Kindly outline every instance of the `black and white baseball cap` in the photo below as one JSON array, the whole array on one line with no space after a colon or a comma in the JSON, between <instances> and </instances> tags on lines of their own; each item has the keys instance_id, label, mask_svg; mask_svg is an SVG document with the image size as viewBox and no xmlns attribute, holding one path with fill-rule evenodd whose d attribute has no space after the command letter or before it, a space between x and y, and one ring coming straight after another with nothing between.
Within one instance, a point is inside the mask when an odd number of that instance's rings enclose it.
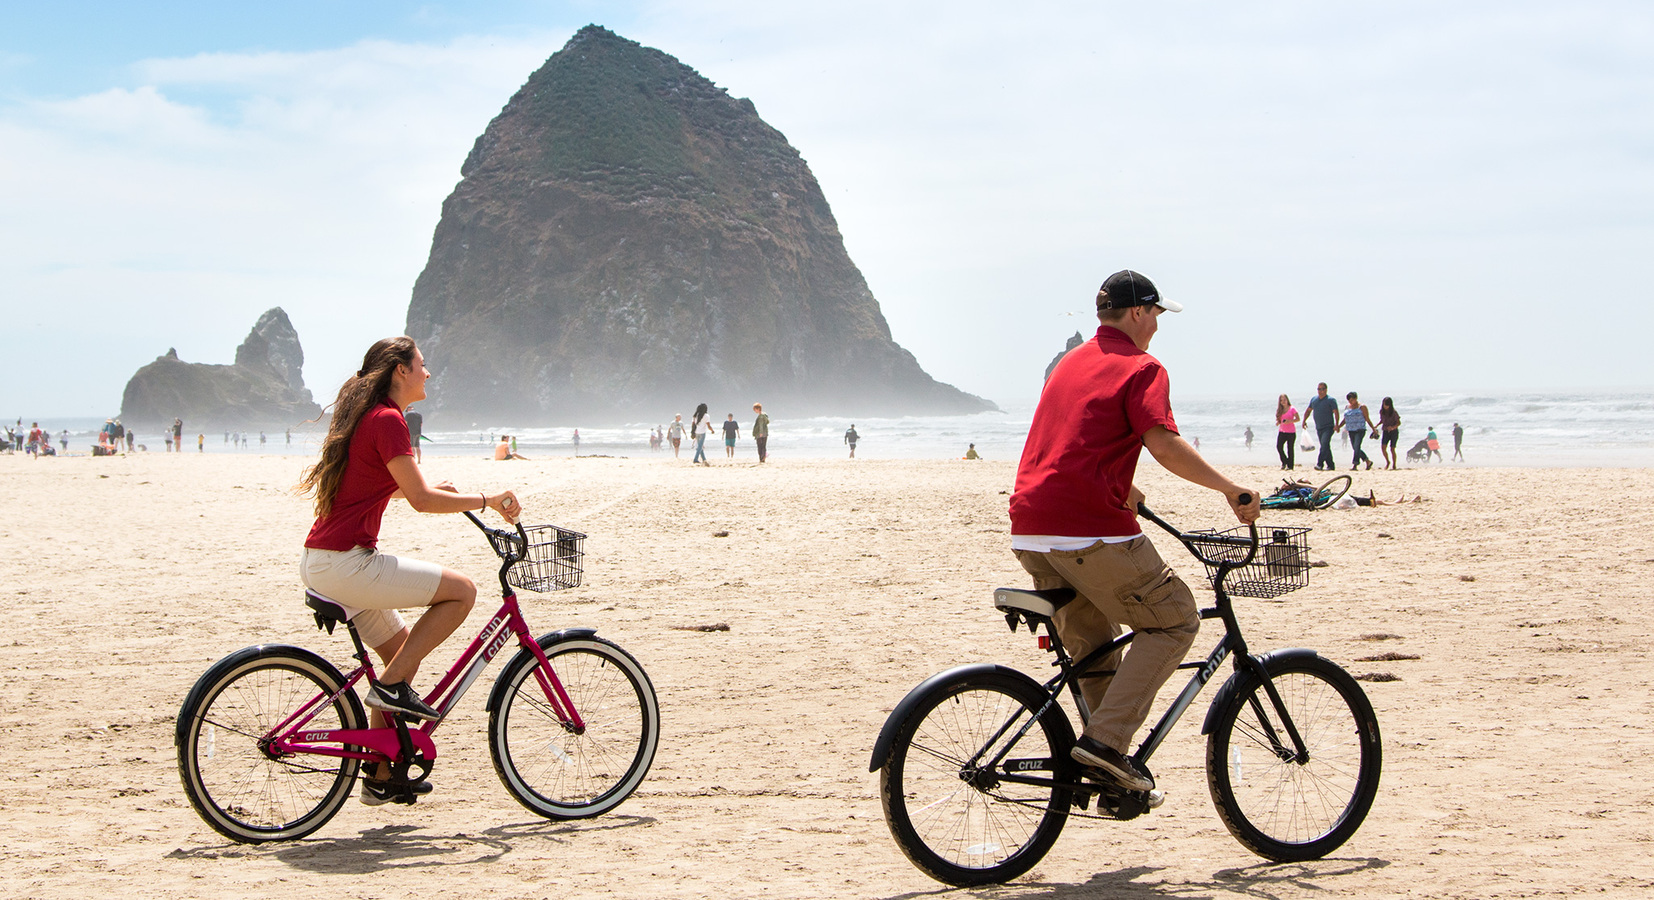
<instances>
[{"instance_id":1,"label":"black and white baseball cap","mask_svg":"<svg viewBox=\"0 0 1654 900\"><path fill-rule=\"evenodd\" d=\"M1149 278L1131 270L1122 270L1109 276L1102 285L1096 297L1096 309L1123 309L1138 306L1154 305L1172 313L1184 310L1181 304L1163 298Z\"/></svg>"}]
</instances>

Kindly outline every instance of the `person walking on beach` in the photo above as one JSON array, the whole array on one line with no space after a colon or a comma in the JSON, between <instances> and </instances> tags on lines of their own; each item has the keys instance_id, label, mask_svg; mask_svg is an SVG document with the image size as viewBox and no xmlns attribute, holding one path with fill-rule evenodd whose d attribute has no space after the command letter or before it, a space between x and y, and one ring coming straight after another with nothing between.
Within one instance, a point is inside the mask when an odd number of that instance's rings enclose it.
<instances>
[{"instance_id":1,"label":"person walking on beach","mask_svg":"<svg viewBox=\"0 0 1654 900\"><path fill-rule=\"evenodd\" d=\"M204 442L205 438L204 433L198 433L198 453L204 453Z\"/></svg>"},{"instance_id":2,"label":"person walking on beach","mask_svg":"<svg viewBox=\"0 0 1654 900\"><path fill-rule=\"evenodd\" d=\"M733 458L735 444L739 431L739 426L732 413L728 413L722 426L727 458Z\"/></svg>"},{"instance_id":3,"label":"person walking on beach","mask_svg":"<svg viewBox=\"0 0 1654 900\"><path fill-rule=\"evenodd\" d=\"M681 419L681 414L677 414L667 430L667 437L673 448L674 454L674 459L679 458L679 454L681 442L685 434L685 429Z\"/></svg>"},{"instance_id":4,"label":"person walking on beach","mask_svg":"<svg viewBox=\"0 0 1654 900\"><path fill-rule=\"evenodd\" d=\"M1282 470L1293 470L1295 466L1295 446L1298 411L1292 406L1287 394L1281 393L1278 398L1277 409L1275 415L1278 431L1276 447Z\"/></svg>"},{"instance_id":5,"label":"person walking on beach","mask_svg":"<svg viewBox=\"0 0 1654 900\"><path fill-rule=\"evenodd\" d=\"M1338 412L1335 400L1328 396L1328 385L1324 382L1318 384L1316 397L1307 404L1302 416L1302 423L1308 425L1312 413L1315 420L1314 425L1319 439L1320 447L1315 466L1316 471L1336 469L1331 446L1332 437L1337 428L1336 423Z\"/></svg>"},{"instance_id":6,"label":"person walking on beach","mask_svg":"<svg viewBox=\"0 0 1654 900\"><path fill-rule=\"evenodd\" d=\"M1464 431L1459 423L1454 423L1451 434L1453 438L1454 450L1453 460L1464 461L1462 453L1462 442Z\"/></svg>"},{"instance_id":7,"label":"person walking on beach","mask_svg":"<svg viewBox=\"0 0 1654 900\"><path fill-rule=\"evenodd\" d=\"M429 372L413 339L404 336L377 341L366 353L361 369L340 388L319 461L304 473L298 488L314 497L316 519L302 550L300 573L305 586L338 602L361 609L352 620L360 636L386 663L378 683L367 691L366 704L374 709L373 726L384 727L386 712L431 721L441 717L410 686L423 659L463 623L473 605L478 590L470 577L437 564L385 554L377 546L382 515L391 498L402 497L418 512L441 513L494 509L509 523L517 520L522 510L513 491L460 493L450 483L428 484L414 460L404 409L424 397ZM389 763L381 763L362 780L360 800L374 806L390 801L399 790L391 781ZM406 627L396 609L429 606L412 628ZM427 792L429 781L421 783L418 792Z\"/></svg>"},{"instance_id":8,"label":"person walking on beach","mask_svg":"<svg viewBox=\"0 0 1654 900\"><path fill-rule=\"evenodd\" d=\"M699 403L693 415L691 426L691 432L695 442L695 452L691 462L710 466L705 454L704 445L707 437L711 430L707 404Z\"/></svg>"},{"instance_id":9,"label":"person walking on beach","mask_svg":"<svg viewBox=\"0 0 1654 900\"><path fill-rule=\"evenodd\" d=\"M845 443L849 445L849 458L855 458L855 452L857 444L859 440L859 436L853 423L845 434L844 439Z\"/></svg>"},{"instance_id":10,"label":"person walking on beach","mask_svg":"<svg viewBox=\"0 0 1654 900\"><path fill-rule=\"evenodd\" d=\"M579 456L580 442L580 437L578 429L574 429L572 438L574 454L577 458Z\"/></svg>"},{"instance_id":11,"label":"person walking on beach","mask_svg":"<svg viewBox=\"0 0 1654 900\"><path fill-rule=\"evenodd\" d=\"M1245 450L1251 451L1254 438L1254 433L1249 425L1245 429L1244 434Z\"/></svg>"},{"instance_id":12,"label":"person walking on beach","mask_svg":"<svg viewBox=\"0 0 1654 900\"><path fill-rule=\"evenodd\" d=\"M173 443L176 448L177 452L182 453L182 438L183 424L180 417L175 417L172 427L172 431Z\"/></svg>"},{"instance_id":13,"label":"person walking on beach","mask_svg":"<svg viewBox=\"0 0 1654 900\"><path fill-rule=\"evenodd\" d=\"M1433 426L1429 426L1426 437L1427 447L1426 462L1432 454L1438 462L1444 461L1440 452L1440 443Z\"/></svg>"},{"instance_id":14,"label":"person walking on beach","mask_svg":"<svg viewBox=\"0 0 1654 900\"><path fill-rule=\"evenodd\" d=\"M1127 270L1108 276L1096 298L1100 326L1094 338L1064 355L1046 381L1026 439L1009 504L1013 552L1038 589L1072 588L1078 596L1058 608L1052 621L1068 651L1080 659L1130 626L1135 634L1128 653L1110 655L1092 668L1112 675L1080 678L1081 693L1091 713L1070 755L1095 777L1106 778L1132 791L1153 791L1153 776L1128 755L1129 743L1146 718L1157 691L1176 669L1196 637L1201 617L1189 586L1163 561L1138 524L1135 511L1145 496L1134 484L1136 464L1145 447L1168 472L1221 493L1240 522L1257 520L1260 493L1243 488L1214 469L1178 434L1169 399L1169 376L1163 365L1147 351L1164 311L1178 312L1183 307L1162 297L1146 276Z\"/></svg>"},{"instance_id":15,"label":"person walking on beach","mask_svg":"<svg viewBox=\"0 0 1654 900\"><path fill-rule=\"evenodd\" d=\"M761 403L754 403L752 408L754 413L754 418L751 433L756 444L760 464L767 461L767 442L770 419L763 411Z\"/></svg>"},{"instance_id":16,"label":"person walking on beach","mask_svg":"<svg viewBox=\"0 0 1654 900\"><path fill-rule=\"evenodd\" d=\"M1365 461L1367 469L1371 470L1373 462L1362 448L1362 443L1369 431L1376 437L1379 431L1372 421L1366 405L1359 402L1357 392L1352 391L1347 394L1347 406L1343 413L1342 419L1337 426L1343 429L1353 449L1352 470L1360 468L1360 464Z\"/></svg>"},{"instance_id":17,"label":"person walking on beach","mask_svg":"<svg viewBox=\"0 0 1654 900\"><path fill-rule=\"evenodd\" d=\"M1381 454L1385 461L1384 469L1393 470L1398 469L1398 454L1397 445L1399 438L1400 417L1391 397L1382 397L1379 420Z\"/></svg>"},{"instance_id":18,"label":"person walking on beach","mask_svg":"<svg viewBox=\"0 0 1654 900\"><path fill-rule=\"evenodd\" d=\"M404 417L407 423L410 441L416 463L422 463L422 450L421 446L423 421L422 414L410 406L404 413ZM289 446L291 443L291 433L290 428L287 433Z\"/></svg>"}]
</instances>

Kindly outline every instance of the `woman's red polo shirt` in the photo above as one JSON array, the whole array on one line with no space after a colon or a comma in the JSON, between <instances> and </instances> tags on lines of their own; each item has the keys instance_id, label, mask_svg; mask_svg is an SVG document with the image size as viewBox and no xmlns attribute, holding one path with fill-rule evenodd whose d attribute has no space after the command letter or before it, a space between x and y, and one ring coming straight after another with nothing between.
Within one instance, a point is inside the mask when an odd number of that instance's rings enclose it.
<instances>
[{"instance_id":1,"label":"woman's red polo shirt","mask_svg":"<svg viewBox=\"0 0 1654 900\"><path fill-rule=\"evenodd\" d=\"M351 438L348 462L329 515L316 520L305 543L306 548L345 551L358 547L376 547L383 512L398 486L388 469L388 462L397 456L412 455L412 445L406 422L400 410L387 399L364 415Z\"/></svg>"}]
</instances>

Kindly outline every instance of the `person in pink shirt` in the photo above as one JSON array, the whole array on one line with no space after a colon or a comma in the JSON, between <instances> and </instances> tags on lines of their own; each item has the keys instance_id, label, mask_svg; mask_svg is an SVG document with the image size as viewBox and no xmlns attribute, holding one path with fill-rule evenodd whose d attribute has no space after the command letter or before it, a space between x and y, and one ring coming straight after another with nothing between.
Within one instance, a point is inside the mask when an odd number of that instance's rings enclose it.
<instances>
[{"instance_id":1,"label":"person in pink shirt","mask_svg":"<svg viewBox=\"0 0 1654 900\"><path fill-rule=\"evenodd\" d=\"M1276 417L1278 429L1277 448L1282 470L1292 470L1295 465L1295 435L1298 412L1292 405L1287 395L1283 393L1278 398Z\"/></svg>"}]
</instances>

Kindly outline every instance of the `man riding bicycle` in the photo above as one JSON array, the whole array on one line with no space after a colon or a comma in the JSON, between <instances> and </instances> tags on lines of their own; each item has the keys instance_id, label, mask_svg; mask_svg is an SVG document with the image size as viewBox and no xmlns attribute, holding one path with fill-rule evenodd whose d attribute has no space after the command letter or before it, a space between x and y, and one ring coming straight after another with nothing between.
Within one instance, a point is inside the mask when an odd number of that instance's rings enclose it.
<instances>
[{"instance_id":1,"label":"man riding bicycle","mask_svg":"<svg viewBox=\"0 0 1654 900\"><path fill-rule=\"evenodd\" d=\"M1076 660L1119 635L1123 624L1137 633L1127 652L1110 654L1089 671L1115 671L1111 677L1081 677L1081 692L1091 715L1071 754L1075 760L1132 791L1153 790L1153 777L1127 754L1129 742L1145 720L1156 693L1182 660L1199 630L1198 608L1190 589L1164 562L1138 526L1135 511L1144 494L1133 485L1136 463L1145 446L1164 468L1190 482L1222 492L1242 523L1259 516L1259 492L1238 486L1209 465L1178 433L1170 405L1168 372L1147 350L1163 311L1181 312L1182 306L1161 297L1151 280L1128 269L1107 277L1096 297L1099 328L1094 338L1064 356L1045 384L1024 447L1009 508L1013 552L1039 589L1072 588L1079 596L1056 611L1053 620L1061 640ZM1246 505L1239 503L1242 493L1252 494Z\"/></svg>"}]
</instances>

